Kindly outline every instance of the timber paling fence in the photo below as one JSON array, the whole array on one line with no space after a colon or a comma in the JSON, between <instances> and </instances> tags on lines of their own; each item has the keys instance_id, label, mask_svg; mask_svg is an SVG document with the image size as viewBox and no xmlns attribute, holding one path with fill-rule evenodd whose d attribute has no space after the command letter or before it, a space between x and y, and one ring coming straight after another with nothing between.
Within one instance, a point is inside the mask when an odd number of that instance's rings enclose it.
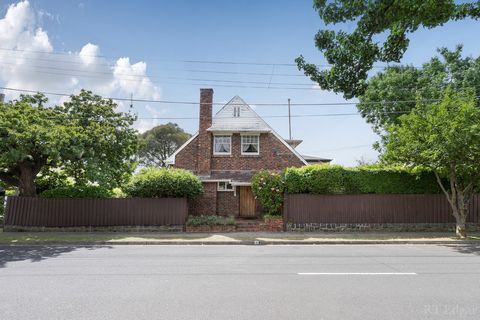
<instances>
[{"instance_id":1,"label":"timber paling fence","mask_svg":"<svg viewBox=\"0 0 480 320\"><path fill-rule=\"evenodd\" d=\"M5 227L93 227L128 226L159 226L184 225L188 214L187 200L183 198L136 198L114 199L57 199L30 197L16 197L7 197L4 223Z\"/></svg>"},{"instance_id":2,"label":"timber paling fence","mask_svg":"<svg viewBox=\"0 0 480 320\"><path fill-rule=\"evenodd\" d=\"M283 209L283 214L285 223L302 224L314 223L321 224L399 224L422 223L428 224L445 223L454 223L456 219L451 215L452 210L444 194L374 194L338 195L290 194L286 194ZM480 195L476 194L472 199L467 222L472 223L480 223Z\"/></svg>"}]
</instances>

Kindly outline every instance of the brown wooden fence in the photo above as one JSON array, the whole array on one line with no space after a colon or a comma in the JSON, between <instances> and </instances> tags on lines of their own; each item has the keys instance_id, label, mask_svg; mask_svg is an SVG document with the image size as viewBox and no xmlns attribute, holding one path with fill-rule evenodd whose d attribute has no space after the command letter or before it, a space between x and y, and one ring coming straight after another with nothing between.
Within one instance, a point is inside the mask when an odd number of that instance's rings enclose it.
<instances>
[{"instance_id":1,"label":"brown wooden fence","mask_svg":"<svg viewBox=\"0 0 480 320\"><path fill-rule=\"evenodd\" d=\"M376 224L411 223L448 223L455 222L449 205L444 195L407 194L381 195L373 194L351 195L323 195L301 194L286 194L283 212L285 222L300 224L309 223L330 224ZM471 204L468 222L478 223L480 219L479 207L480 203L480 195L475 195Z\"/></svg>"},{"instance_id":2,"label":"brown wooden fence","mask_svg":"<svg viewBox=\"0 0 480 320\"><path fill-rule=\"evenodd\" d=\"M183 198L142 198L120 199L54 199L27 197L8 197L5 215L5 226L38 227L85 227L130 226L152 226L175 225L184 225L188 214L187 200Z\"/></svg>"}]
</instances>

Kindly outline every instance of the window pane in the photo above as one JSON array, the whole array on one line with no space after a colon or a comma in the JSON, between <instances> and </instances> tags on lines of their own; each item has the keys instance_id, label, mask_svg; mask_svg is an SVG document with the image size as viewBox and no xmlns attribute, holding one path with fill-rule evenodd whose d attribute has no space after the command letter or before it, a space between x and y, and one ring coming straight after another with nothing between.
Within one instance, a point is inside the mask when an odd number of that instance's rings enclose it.
<instances>
[{"instance_id":1,"label":"window pane","mask_svg":"<svg viewBox=\"0 0 480 320\"><path fill-rule=\"evenodd\" d=\"M214 149L215 153L230 153L231 140L230 136L215 136L214 139Z\"/></svg>"},{"instance_id":2,"label":"window pane","mask_svg":"<svg viewBox=\"0 0 480 320\"><path fill-rule=\"evenodd\" d=\"M259 137L257 136L242 136L242 152L245 153L258 153L259 151Z\"/></svg>"}]
</instances>

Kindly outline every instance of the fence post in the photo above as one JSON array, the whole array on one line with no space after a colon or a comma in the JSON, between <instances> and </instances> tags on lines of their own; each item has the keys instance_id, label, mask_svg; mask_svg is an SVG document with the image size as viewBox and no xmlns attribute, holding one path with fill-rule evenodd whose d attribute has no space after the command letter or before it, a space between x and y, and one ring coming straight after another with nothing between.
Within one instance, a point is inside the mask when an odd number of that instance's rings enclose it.
<instances>
[{"instance_id":1,"label":"fence post","mask_svg":"<svg viewBox=\"0 0 480 320\"><path fill-rule=\"evenodd\" d=\"M282 210L283 222L284 226L284 230L287 231L287 227L288 211L288 194L286 193L284 193L284 201Z\"/></svg>"}]
</instances>

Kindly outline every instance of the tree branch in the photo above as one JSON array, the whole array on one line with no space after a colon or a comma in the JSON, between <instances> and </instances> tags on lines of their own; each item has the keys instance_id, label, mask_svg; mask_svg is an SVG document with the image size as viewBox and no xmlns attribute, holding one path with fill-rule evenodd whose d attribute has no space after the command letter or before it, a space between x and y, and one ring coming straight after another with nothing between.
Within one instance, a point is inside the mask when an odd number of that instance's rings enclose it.
<instances>
[{"instance_id":1,"label":"tree branch","mask_svg":"<svg viewBox=\"0 0 480 320\"><path fill-rule=\"evenodd\" d=\"M453 206L453 204L450 195L444 186L442 181L440 177L436 171L434 171L434 174L436 178L437 182L442 190L446 196L449 203Z\"/></svg>"}]
</instances>

